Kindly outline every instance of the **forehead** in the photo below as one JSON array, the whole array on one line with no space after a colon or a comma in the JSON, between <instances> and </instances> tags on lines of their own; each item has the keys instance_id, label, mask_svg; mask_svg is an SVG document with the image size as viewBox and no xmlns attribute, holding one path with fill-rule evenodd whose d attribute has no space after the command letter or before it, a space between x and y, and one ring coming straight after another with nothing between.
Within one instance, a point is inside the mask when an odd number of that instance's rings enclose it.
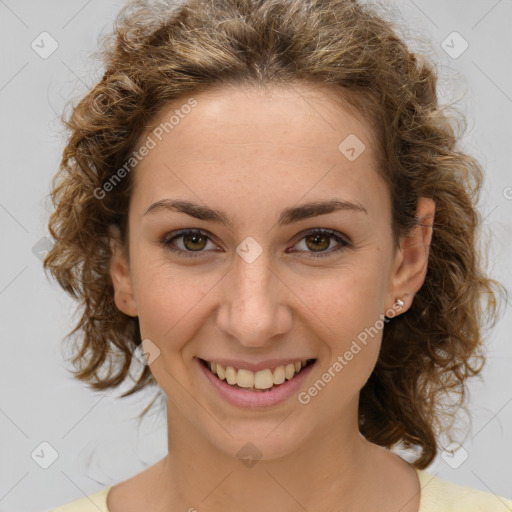
<instances>
[{"instance_id":1,"label":"forehead","mask_svg":"<svg viewBox=\"0 0 512 512\"><path fill-rule=\"evenodd\" d=\"M207 197L221 203L232 199L234 190L238 196L245 198L245 204L271 205L276 201L290 203L299 201L301 197L311 200L332 195L333 189L350 199L368 203L378 209L386 206L387 194L385 183L378 174L374 134L366 121L350 110L327 89L302 85L262 90L244 87L224 86L184 97L163 108L141 140L152 139L154 146L137 166L134 176L133 201L140 209L157 200L171 196L187 197L195 200Z\"/></svg>"}]
</instances>

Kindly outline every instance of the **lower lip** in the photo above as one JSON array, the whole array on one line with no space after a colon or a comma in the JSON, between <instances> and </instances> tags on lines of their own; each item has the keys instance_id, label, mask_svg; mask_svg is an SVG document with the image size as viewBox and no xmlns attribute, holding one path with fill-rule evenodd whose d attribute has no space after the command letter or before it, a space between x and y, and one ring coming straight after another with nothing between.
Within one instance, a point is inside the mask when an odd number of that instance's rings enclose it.
<instances>
[{"instance_id":1,"label":"lower lip","mask_svg":"<svg viewBox=\"0 0 512 512\"><path fill-rule=\"evenodd\" d=\"M235 388L228 384L214 375L200 360L196 358L198 364L203 374L217 392L228 402L233 405L241 407L268 407L277 405L284 402L297 392L300 387L308 376L316 362L311 363L291 379L286 381L280 385L276 386L270 391L253 391Z\"/></svg>"}]
</instances>

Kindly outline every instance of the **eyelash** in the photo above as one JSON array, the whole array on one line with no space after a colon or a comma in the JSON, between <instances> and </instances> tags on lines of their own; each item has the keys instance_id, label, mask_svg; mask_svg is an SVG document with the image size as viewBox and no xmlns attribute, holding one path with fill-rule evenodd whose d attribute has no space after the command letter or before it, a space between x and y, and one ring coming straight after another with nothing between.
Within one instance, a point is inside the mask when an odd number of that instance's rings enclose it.
<instances>
[{"instance_id":1,"label":"eyelash","mask_svg":"<svg viewBox=\"0 0 512 512\"><path fill-rule=\"evenodd\" d=\"M198 251L186 251L173 247L171 243L174 240L190 234L195 234L204 236L211 240L207 232L199 229L184 229L173 233L169 236L164 237L160 242L160 245L173 252L185 257L201 257L206 251L202 250ZM311 251L305 251L311 253L311 256L307 256L314 259L325 257L344 250L352 245L348 240L342 237L334 231L320 228L317 228L306 231L297 243L298 243L308 236L316 234L328 235L341 245L335 249L322 252L315 253Z\"/></svg>"}]
</instances>

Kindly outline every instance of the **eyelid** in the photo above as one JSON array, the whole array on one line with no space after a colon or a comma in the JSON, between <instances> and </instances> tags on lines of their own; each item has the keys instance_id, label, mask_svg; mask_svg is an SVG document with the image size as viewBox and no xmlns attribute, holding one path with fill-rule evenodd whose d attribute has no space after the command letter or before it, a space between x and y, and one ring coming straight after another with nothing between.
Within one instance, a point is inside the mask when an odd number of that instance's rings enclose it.
<instances>
[{"instance_id":1,"label":"eyelid","mask_svg":"<svg viewBox=\"0 0 512 512\"><path fill-rule=\"evenodd\" d=\"M291 251L295 253L305 253L309 255L305 258L312 259L324 257L340 252L353 245L351 238L341 233L332 229L322 228L311 228L300 233L292 239L295 245L308 236L314 234L321 234L326 235L338 242L339 247L325 251ZM198 228L185 228L168 234L159 241L159 245L172 252L187 257L202 257L202 255L212 251L199 250L201 251L185 251L181 249L173 247L170 242L175 239L180 238L189 234L198 234L203 236L213 243L215 237L205 230Z\"/></svg>"},{"instance_id":2,"label":"eyelid","mask_svg":"<svg viewBox=\"0 0 512 512\"><path fill-rule=\"evenodd\" d=\"M347 244L352 243L351 239L346 235L338 231L332 229L316 227L314 228L310 228L297 234L297 236L292 239L292 241L297 240L299 241L306 237L310 235L319 233L331 236L336 239L339 239Z\"/></svg>"},{"instance_id":3,"label":"eyelid","mask_svg":"<svg viewBox=\"0 0 512 512\"><path fill-rule=\"evenodd\" d=\"M328 250L315 252L313 251L291 251L293 252L307 254L306 259L314 259L331 256L331 255L339 253L353 245L351 239L347 236L335 230L324 228L311 228L298 234L293 240L298 240L293 244L295 245L307 237L314 234L321 234L326 235L338 242L338 247L332 248Z\"/></svg>"},{"instance_id":4,"label":"eyelid","mask_svg":"<svg viewBox=\"0 0 512 512\"><path fill-rule=\"evenodd\" d=\"M213 240L213 235L206 231L199 228L186 228L179 230L175 231L166 235L159 243L163 248L171 251L171 252L183 255L186 257L200 257L204 254L211 251L185 251L181 249L173 247L170 242L175 239L183 237L189 234L198 234L203 236L213 243L215 243Z\"/></svg>"}]
</instances>

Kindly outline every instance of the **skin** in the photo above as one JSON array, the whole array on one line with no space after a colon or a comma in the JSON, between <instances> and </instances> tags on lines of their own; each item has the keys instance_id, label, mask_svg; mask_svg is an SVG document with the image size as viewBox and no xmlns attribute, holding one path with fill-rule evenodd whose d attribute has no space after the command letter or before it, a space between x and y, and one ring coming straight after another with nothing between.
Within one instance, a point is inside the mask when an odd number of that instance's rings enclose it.
<instances>
[{"instance_id":1,"label":"skin","mask_svg":"<svg viewBox=\"0 0 512 512\"><path fill-rule=\"evenodd\" d=\"M161 353L149 367L168 400L168 455L145 471L114 487L108 497L108 510L207 510L213 512L238 509L254 512L270 508L290 512L300 510L372 510L418 512L420 485L414 469L399 457L363 439L358 430L358 395L375 367L382 338L381 330L307 406L300 403L295 395L282 404L257 411L227 404L200 376L195 357L211 360L226 358L254 361L273 358L318 359L302 390L314 383L365 329L391 310L397 297L404 299L406 312L425 279L432 228L420 225L394 246L391 229L391 206L388 188L376 170L375 141L370 127L331 96L328 90L303 84L264 92L235 86L213 89L193 95L199 104L136 166L129 216L129 259L113 227L111 271L117 307L127 315L139 317L142 339L150 339ZM334 198L360 203L368 212L338 211L278 227L276 223L283 208ZM224 211L233 223L230 227L164 209L145 215L145 210L156 201L167 198L182 199ZM200 247L200 257L179 256L158 243L176 230L185 228L206 230L209 238L196 242L177 237L172 244L185 251ZM334 238L306 243L305 231L314 228L332 229L352 242L334 253L339 244ZM350 134L355 134L367 147L354 161L349 161L337 147ZM262 248L261 256L247 264L235 250L250 235ZM250 468L241 463L236 454L249 441L261 451L261 459ZM436 209L432 199L419 199L417 216L431 227ZM187 98L162 111L153 127L186 102ZM314 259L318 251L331 254Z\"/></svg>"}]
</instances>

